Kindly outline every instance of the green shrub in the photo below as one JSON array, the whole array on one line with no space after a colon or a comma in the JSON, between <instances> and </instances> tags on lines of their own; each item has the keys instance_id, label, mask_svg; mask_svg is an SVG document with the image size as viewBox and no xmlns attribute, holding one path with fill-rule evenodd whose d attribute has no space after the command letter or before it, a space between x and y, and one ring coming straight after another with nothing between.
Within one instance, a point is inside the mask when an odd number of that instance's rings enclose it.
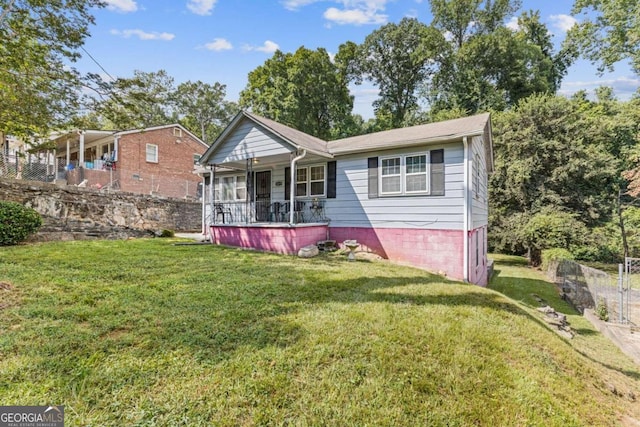
<instances>
[{"instance_id":1,"label":"green shrub","mask_svg":"<svg viewBox=\"0 0 640 427\"><path fill-rule=\"evenodd\" d=\"M25 240L39 229L42 224L42 218L34 209L28 208L18 203L14 202L0 201L0 246L14 245Z\"/></svg>"},{"instance_id":2,"label":"green shrub","mask_svg":"<svg viewBox=\"0 0 640 427\"><path fill-rule=\"evenodd\" d=\"M161 238L170 238L175 236L175 235L174 231L166 229L163 229L160 235Z\"/></svg>"},{"instance_id":3,"label":"green shrub","mask_svg":"<svg viewBox=\"0 0 640 427\"><path fill-rule=\"evenodd\" d=\"M568 250L563 248L552 248L543 250L541 256L542 260L541 267L543 271L547 270L551 262L558 261L563 259L568 260L574 260L575 258L572 253Z\"/></svg>"},{"instance_id":4,"label":"green shrub","mask_svg":"<svg viewBox=\"0 0 640 427\"><path fill-rule=\"evenodd\" d=\"M595 309L595 313L598 317L601 320L606 322L609 320L609 316L608 309L606 303L603 299L600 299L597 304Z\"/></svg>"},{"instance_id":5,"label":"green shrub","mask_svg":"<svg viewBox=\"0 0 640 427\"><path fill-rule=\"evenodd\" d=\"M541 252L546 249L555 248L565 248L568 250L573 248L584 241L585 237L588 233L586 226L578 220L575 214L567 212L555 211L551 208L547 208L532 216L520 231L521 237L530 253L530 263L535 266L540 265L542 261Z\"/></svg>"}]
</instances>

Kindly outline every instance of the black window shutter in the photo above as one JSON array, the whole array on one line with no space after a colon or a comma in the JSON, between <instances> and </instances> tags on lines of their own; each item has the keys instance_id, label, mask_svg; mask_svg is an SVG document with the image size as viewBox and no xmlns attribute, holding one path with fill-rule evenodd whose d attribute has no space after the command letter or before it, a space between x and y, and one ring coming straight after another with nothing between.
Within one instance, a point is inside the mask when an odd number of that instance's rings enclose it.
<instances>
[{"instance_id":1,"label":"black window shutter","mask_svg":"<svg viewBox=\"0 0 640 427\"><path fill-rule=\"evenodd\" d=\"M378 157L372 157L368 159L368 196L371 200L371 198L378 198Z\"/></svg>"},{"instance_id":2,"label":"black window shutter","mask_svg":"<svg viewBox=\"0 0 640 427\"><path fill-rule=\"evenodd\" d=\"M327 163L327 198L336 198L336 183L337 163L336 161L332 161Z\"/></svg>"},{"instance_id":3,"label":"black window shutter","mask_svg":"<svg viewBox=\"0 0 640 427\"><path fill-rule=\"evenodd\" d=\"M430 194L436 196L443 196L445 193L445 185L444 162L444 152L443 148L438 150L431 150L430 155L430 170L431 168L430 177Z\"/></svg>"},{"instance_id":4,"label":"black window shutter","mask_svg":"<svg viewBox=\"0 0 640 427\"><path fill-rule=\"evenodd\" d=\"M285 196L284 194L285 200L290 200L291 179L291 170L290 166L285 168L284 186Z\"/></svg>"}]
</instances>

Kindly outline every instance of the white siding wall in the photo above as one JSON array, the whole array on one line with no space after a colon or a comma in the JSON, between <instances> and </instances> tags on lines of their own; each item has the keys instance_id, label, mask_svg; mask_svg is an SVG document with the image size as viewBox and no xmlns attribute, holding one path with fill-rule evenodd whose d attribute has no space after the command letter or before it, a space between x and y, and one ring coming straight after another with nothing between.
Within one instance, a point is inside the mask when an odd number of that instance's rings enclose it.
<instances>
[{"instance_id":1,"label":"white siding wall","mask_svg":"<svg viewBox=\"0 0 640 427\"><path fill-rule=\"evenodd\" d=\"M412 228L423 229L462 230L464 197L463 146L462 142L440 146L417 147L402 150L373 152L359 155L343 156L337 158L336 199L326 199L325 206L326 216L331 219L330 227ZM399 154L424 152L444 148L445 176L445 196L407 196L368 198L368 158ZM285 197L285 168L289 164L281 164L271 168L272 190L271 201L284 201ZM215 176L220 178L228 174L220 173ZM268 169L256 168L254 172ZM276 186L279 181L282 185Z\"/></svg>"},{"instance_id":2,"label":"white siding wall","mask_svg":"<svg viewBox=\"0 0 640 427\"><path fill-rule=\"evenodd\" d=\"M330 227L416 228L423 229L463 229L463 146L461 142L442 146L417 147L399 151L372 152L365 155L338 157L337 162L337 198L326 200L326 214L331 219ZM408 196L368 198L368 171L367 158L392 154L413 153L444 148L445 174L445 196Z\"/></svg>"},{"instance_id":3,"label":"white siding wall","mask_svg":"<svg viewBox=\"0 0 640 427\"><path fill-rule=\"evenodd\" d=\"M271 198L272 202L277 201L284 201L285 197L285 184L284 186L285 179L284 172L284 168L290 166L282 164L270 169L254 169L254 172L258 172L266 170L271 170ZM278 181L282 185L275 186Z\"/></svg>"},{"instance_id":4,"label":"white siding wall","mask_svg":"<svg viewBox=\"0 0 640 427\"><path fill-rule=\"evenodd\" d=\"M486 162L487 161L484 148L483 136L477 136L472 138L471 149L472 171L471 176L472 189L471 193L472 213L472 229L487 225L488 221L488 176Z\"/></svg>"},{"instance_id":5,"label":"white siding wall","mask_svg":"<svg viewBox=\"0 0 640 427\"><path fill-rule=\"evenodd\" d=\"M279 138L265 132L253 123L245 119L237 127L217 150L210 163L219 164L253 158L261 158L272 155L291 153L292 148L285 142Z\"/></svg>"}]
</instances>

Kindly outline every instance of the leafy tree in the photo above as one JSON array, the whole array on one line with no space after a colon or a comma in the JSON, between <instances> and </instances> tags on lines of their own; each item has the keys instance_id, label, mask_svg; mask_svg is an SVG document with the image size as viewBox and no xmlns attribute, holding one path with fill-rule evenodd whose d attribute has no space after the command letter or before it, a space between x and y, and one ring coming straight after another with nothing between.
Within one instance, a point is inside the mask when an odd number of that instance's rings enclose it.
<instances>
[{"instance_id":1,"label":"leafy tree","mask_svg":"<svg viewBox=\"0 0 640 427\"><path fill-rule=\"evenodd\" d=\"M555 94L568 68L575 59L575 55L571 50L562 49L555 54L550 32L544 24L540 22L540 11L529 11L521 14L518 18L518 29L515 34L515 45L520 45L520 55L511 58L507 57L507 61L514 61L516 73L512 72L516 77L511 80L503 76L503 80L510 94L510 102L513 106L521 99L533 93L544 93ZM518 48L514 48L514 52L518 52Z\"/></svg>"},{"instance_id":2,"label":"leafy tree","mask_svg":"<svg viewBox=\"0 0 640 427\"><path fill-rule=\"evenodd\" d=\"M574 0L573 14L583 14L584 20L579 24L574 26L568 33L566 43L575 47L588 59L597 64L600 72L607 70L613 70L614 64L629 58L635 73L640 74L640 3L635 0Z\"/></svg>"},{"instance_id":3,"label":"leafy tree","mask_svg":"<svg viewBox=\"0 0 640 427\"><path fill-rule=\"evenodd\" d=\"M519 229L519 236L522 240L524 246L528 249L530 262L534 265L540 265L542 258L542 251L546 249L561 248L569 250L574 249L583 243L588 232L586 226L582 222L577 219L575 214L567 212L558 211L550 207L541 209L541 211L531 216L523 227Z\"/></svg>"},{"instance_id":4,"label":"leafy tree","mask_svg":"<svg viewBox=\"0 0 640 427\"><path fill-rule=\"evenodd\" d=\"M507 17L512 15L519 9L521 2L517 0L430 0L431 11L433 16L433 26L450 36L452 44L456 50L461 48L473 36L490 34L497 29L503 26L503 23Z\"/></svg>"},{"instance_id":5,"label":"leafy tree","mask_svg":"<svg viewBox=\"0 0 640 427\"><path fill-rule=\"evenodd\" d=\"M489 110L501 110L516 105L519 100L535 93L555 93L570 64L574 57L569 50L562 50L555 54L547 27L541 23L538 12L525 12L518 18L519 28L515 31L506 28L503 23L506 17L517 9L520 3L504 0L495 2L474 0L431 0L435 26L449 35L451 40L438 73L434 76L428 96L433 110L459 108L472 113Z\"/></svg>"},{"instance_id":6,"label":"leafy tree","mask_svg":"<svg viewBox=\"0 0 640 427\"><path fill-rule=\"evenodd\" d=\"M536 249L529 240L523 237L522 230L538 214L548 209L569 214L578 221L588 227L600 226L610 220L614 209L619 172L619 161L607 151L605 143L606 136L597 130L598 123L588 119L580 109L580 104L561 97L546 95L535 95L521 101L514 110L494 116L494 135L495 171L490 180L490 202L491 244L494 249L500 251L521 252Z\"/></svg>"},{"instance_id":7,"label":"leafy tree","mask_svg":"<svg viewBox=\"0 0 640 427\"><path fill-rule=\"evenodd\" d=\"M133 78L118 78L110 82L106 82L98 75L91 75L92 79L96 85L99 98L87 97L86 100L94 112L104 120L108 120L116 129L126 129L143 128L167 124L168 122L177 121L173 110L172 97L175 90L174 85L174 79L163 70L156 72L144 72L136 70Z\"/></svg>"},{"instance_id":8,"label":"leafy tree","mask_svg":"<svg viewBox=\"0 0 640 427\"><path fill-rule=\"evenodd\" d=\"M99 0L40 1L34 0L0 0L0 88L0 132L23 136L47 133L50 129L65 121L77 107L77 91L81 85L78 73L66 65L80 57L78 50L88 35L89 26L95 22L90 12L91 7L100 7L105 4Z\"/></svg>"},{"instance_id":9,"label":"leafy tree","mask_svg":"<svg viewBox=\"0 0 640 427\"><path fill-rule=\"evenodd\" d=\"M320 48L314 51L300 47L294 54L278 51L262 65L249 73L247 87L240 93L240 106L250 108L256 113L291 126L297 129L323 139L330 139L333 127L342 128L349 126L354 99L350 96L345 77L331 60L325 49Z\"/></svg>"},{"instance_id":10,"label":"leafy tree","mask_svg":"<svg viewBox=\"0 0 640 427\"><path fill-rule=\"evenodd\" d=\"M412 18L403 18L399 24L391 23L385 25L368 35L363 43L358 46L351 42L341 45L336 60L344 74L358 85L365 79L375 84L379 91L379 98L374 103L374 109L381 128L394 128L401 127L409 114L418 109L418 100L416 94L421 85L428 80L433 73L440 54L445 48L446 44L443 35L433 27L429 27Z\"/></svg>"},{"instance_id":11,"label":"leafy tree","mask_svg":"<svg viewBox=\"0 0 640 427\"><path fill-rule=\"evenodd\" d=\"M199 130L201 139L209 144L215 140L237 110L237 106L233 103L225 100L226 86L216 82L212 85L199 81L195 82L187 81L179 85L173 95L174 104L181 122L185 127Z\"/></svg>"}]
</instances>

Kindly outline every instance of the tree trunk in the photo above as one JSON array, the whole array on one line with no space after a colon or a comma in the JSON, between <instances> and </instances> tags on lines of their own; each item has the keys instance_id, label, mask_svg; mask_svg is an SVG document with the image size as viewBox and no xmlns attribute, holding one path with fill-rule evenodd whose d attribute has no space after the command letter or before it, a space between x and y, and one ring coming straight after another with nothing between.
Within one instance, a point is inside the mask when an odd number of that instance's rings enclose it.
<instances>
[{"instance_id":1,"label":"tree trunk","mask_svg":"<svg viewBox=\"0 0 640 427\"><path fill-rule=\"evenodd\" d=\"M621 203L622 190L619 190L617 207L617 211L619 220L619 225L621 232L623 248L625 258L629 256L629 249L627 240L626 235L624 221L622 213L622 201Z\"/></svg>"}]
</instances>

